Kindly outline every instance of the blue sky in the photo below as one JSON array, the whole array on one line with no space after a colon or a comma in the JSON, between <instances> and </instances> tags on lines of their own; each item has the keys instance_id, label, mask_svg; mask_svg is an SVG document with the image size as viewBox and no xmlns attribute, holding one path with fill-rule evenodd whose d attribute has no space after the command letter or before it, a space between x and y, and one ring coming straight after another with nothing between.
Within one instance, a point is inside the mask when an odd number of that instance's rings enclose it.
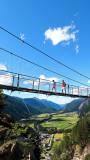
<instances>
[{"instance_id":1,"label":"blue sky","mask_svg":"<svg viewBox=\"0 0 90 160\"><path fill-rule=\"evenodd\" d=\"M22 0L11 0L5 1L7 0L0 0L0 25L4 27L13 33L19 36L24 34L24 39L47 53L50 55L82 73L90 77L89 73L90 61L90 46L89 42L90 32L90 1L88 0L49 0ZM53 62L49 59L33 50L27 46L24 45L6 33L0 30L0 47L3 47L16 53L21 56L23 56L32 61L56 71L59 73L63 74L72 78L79 81L89 85L88 80L74 73L60 65ZM48 78L55 77L61 81L63 77L60 77L42 69L36 67L28 63L26 63L1 51L0 52L0 64L5 65L8 70L38 77L41 75L43 75ZM65 79L66 82L71 84L80 85L69 81ZM22 96L26 95L21 93Z\"/></svg>"}]
</instances>

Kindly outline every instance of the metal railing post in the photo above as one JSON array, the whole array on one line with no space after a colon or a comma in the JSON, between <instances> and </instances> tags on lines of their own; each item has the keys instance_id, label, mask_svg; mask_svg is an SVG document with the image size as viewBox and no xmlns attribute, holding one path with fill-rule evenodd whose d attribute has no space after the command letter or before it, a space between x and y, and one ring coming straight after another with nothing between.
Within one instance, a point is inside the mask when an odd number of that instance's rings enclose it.
<instances>
[{"instance_id":1,"label":"metal railing post","mask_svg":"<svg viewBox=\"0 0 90 160\"><path fill-rule=\"evenodd\" d=\"M79 94L79 86L78 88L78 96Z\"/></svg>"},{"instance_id":2,"label":"metal railing post","mask_svg":"<svg viewBox=\"0 0 90 160\"><path fill-rule=\"evenodd\" d=\"M73 86L72 88L72 96L73 94Z\"/></svg>"},{"instance_id":3,"label":"metal railing post","mask_svg":"<svg viewBox=\"0 0 90 160\"><path fill-rule=\"evenodd\" d=\"M39 78L38 89L39 91L40 88L40 80Z\"/></svg>"},{"instance_id":4,"label":"metal railing post","mask_svg":"<svg viewBox=\"0 0 90 160\"><path fill-rule=\"evenodd\" d=\"M17 88L19 88L19 81L20 75L18 74L17 84Z\"/></svg>"},{"instance_id":5,"label":"metal railing post","mask_svg":"<svg viewBox=\"0 0 90 160\"><path fill-rule=\"evenodd\" d=\"M12 81L12 86L14 86L14 76L13 74Z\"/></svg>"},{"instance_id":6,"label":"metal railing post","mask_svg":"<svg viewBox=\"0 0 90 160\"><path fill-rule=\"evenodd\" d=\"M34 79L33 82L32 89L34 89Z\"/></svg>"},{"instance_id":7,"label":"metal railing post","mask_svg":"<svg viewBox=\"0 0 90 160\"><path fill-rule=\"evenodd\" d=\"M50 92L50 88L51 86L49 82L49 90Z\"/></svg>"},{"instance_id":8,"label":"metal railing post","mask_svg":"<svg viewBox=\"0 0 90 160\"><path fill-rule=\"evenodd\" d=\"M87 97L88 95L89 91L88 93L88 87L87 90Z\"/></svg>"},{"instance_id":9,"label":"metal railing post","mask_svg":"<svg viewBox=\"0 0 90 160\"><path fill-rule=\"evenodd\" d=\"M69 95L69 83L67 86L68 93Z\"/></svg>"}]
</instances>

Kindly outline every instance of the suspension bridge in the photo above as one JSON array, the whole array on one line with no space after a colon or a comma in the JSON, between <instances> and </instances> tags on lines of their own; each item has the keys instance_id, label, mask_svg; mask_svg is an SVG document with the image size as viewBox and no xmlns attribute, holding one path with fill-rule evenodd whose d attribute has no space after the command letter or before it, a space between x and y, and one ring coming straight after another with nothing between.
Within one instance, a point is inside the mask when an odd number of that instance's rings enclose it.
<instances>
[{"instance_id":1,"label":"suspension bridge","mask_svg":"<svg viewBox=\"0 0 90 160\"><path fill-rule=\"evenodd\" d=\"M65 92L64 90L62 94L62 83L56 82L56 90L53 90L53 81L50 81L46 79L43 79L35 77L25 75L11 72L2 70L0 70L0 88L3 89L14 91L19 91L33 93L44 94L48 96L54 95L59 96L65 96L74 97L89 98L90 96L90 88L86 87L82 87L71 85L66 84ZM3 80L4 78L4 82Z\"/></svg>"},{"instance_id":2,"label":"suspension bridge","mask_svg":"<svg viewBox=\"0 0 90 160\"><path fill-rule=\"evenodd\" d=\"M47 71L64 78L79 84L79 86L72 85L68 84L67 83L65 89L62 93L62 83L58 82L56 82L56 87L54 91L53 88L53 81L51 81L47 79L43 79L36 77L31 76L29 75L25 75L20 73L10 72L12 71L2 70L0 68L0 89L4 89L13 91L19 91L33 93L44 94L48 96L54 95L59 96L79 97L84 98L90 98L90 86L80 81L75 80L77 79L73 79L70 77L65 76L67 75L62 75L62 74L55 71L46 67L47 66L42 66L37 63L27 59L26 58L21 56L17 54L12 52L12 51L5 49L7 48L0 47L0 51L4 51L2 52L10 55L13 56L14 56L19 59L31 64L39 68L41 68ZM9 31L1 26L0 25L0 30L4 31L5 32L14 38L18 40L24 45L26 45L34 50L39 53L42 54L47 57L51 60L58 64L63 66L64 67L77 74L89 80L90 78L86 75L83 74L60 61L52 57L48 54L44 52L35 46L21 39L21 38L14 34Z\"/></svg>"}]
</instances>

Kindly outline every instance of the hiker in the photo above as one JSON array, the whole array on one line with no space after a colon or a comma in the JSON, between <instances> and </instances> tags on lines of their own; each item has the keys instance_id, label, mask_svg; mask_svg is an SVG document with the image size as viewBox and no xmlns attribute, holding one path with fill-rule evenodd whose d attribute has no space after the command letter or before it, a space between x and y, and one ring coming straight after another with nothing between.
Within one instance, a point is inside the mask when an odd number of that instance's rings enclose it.
<instances>
[{"instance_id":1,"label":"hiker","mask_svg":"<svg viewBox=\"0 0 90 160\"><path fill-rule=\"evenodd\" d=\"M56 83L53 79L53 81L52 92L54 89L56 93Z\"/></svg>"},{"instance_id":2,"label":"hiker","mask_svg":"<svg viewBox=\"0 0 90 160\"><path fill-rule=\"evenodd\" d=\"M62 80L62 93L64 93L65 92L66 94L66 84L64 80Z\"/></svg>"}]
</instances>

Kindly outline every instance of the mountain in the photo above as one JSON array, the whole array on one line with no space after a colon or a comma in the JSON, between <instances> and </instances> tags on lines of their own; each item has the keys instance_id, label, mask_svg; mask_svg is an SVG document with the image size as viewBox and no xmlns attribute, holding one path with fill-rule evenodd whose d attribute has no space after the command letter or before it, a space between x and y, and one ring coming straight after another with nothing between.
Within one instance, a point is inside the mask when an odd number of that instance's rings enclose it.
<instances>
[{"instance_id":1,"label":"mountain","mask_svg":"<svg viewBox=\"0 0 90 160\"><path fill-rule=\"evenodd\" d=\"M47 105L43 102L41 102L43 101L37 98L25 98L24 101L28 107L31 106L32 106L32 108L37 110L41 113L50 113L58 111L53 107L53 104L52 107L48 105Z\"/></svg>"},{"instance_id":2,"label":"mountain","mask_svg":"<svg viewBox=\"0 0 90 160\"><path fill-rule=\"evenodd\" d=\"M83 116L89 114L90 116L90 99L85 99L81 104L79 107L79 112L80 116Z\"/></svg>"},{"instance_id":3,"label":"mountain","mask_svg":"<svg viewBox=\"0 0 90 160\"><path fill-rule=\"evenodd\" d=\"M57 110L63 110L65 107L65 105L61 105L60 103L60 105L50 101L44 99L40 100L43 101L41 102L48 106L52 108L55 108Z\"/></svg>"},{"instance_id":4,"label":"mountain","mask_svg":"<svg viewBox=\"0 0 90 160\"><path fill-rule=\"evenodd\" d=\"M44 104L44 101L42 104L41 100L40 100L36 98L30 98L26 99L28 98L24 99L20 98L7 95L4 95L5 105L3 111L4 112L10 114L15 120L19 120L23 118L28 118L32 115L44 113L50 113L58 111L55 108L55 106L54 108L52 103L52 107Z\"/></svg>"},{"instance_id":5,"label":"mountain","mask_svg":"<svg viewBox=\"0 0 90 160\"><path fill-rule=\"evenodd\" d=\"M78 99L74 100L70 103L66 104L64 111L67 112L75 112L75 111L79 113L81 115L82 113L82 115L90 111L90 99L86 99L82 98L83 99Z\"/></svg>"},{"instance_id":6,"label":"mountain","mask_svg":"<svg viewBox=\"0 0 90 160\"><path fill-rule=\"evenodd\" d=\"M4 112L10 114L15 120L19 120L23 118L27 118L31 116L32 115L44 113L43 108L42 110L37 108L32 107L34 106L27 105L23 99L21 98L11 96L5 95L4 94L5 105L3 111ZM52 110L53 112L57 110ZM49 111L49 108L48 109Z\"/></svg>"},{"instance_id":7,"label":"mountain","mask_svg":"<svg viewBox=\"0 0 90 160\"><path fill-rule=\"evenodd\" d=\"M39 110L39 108L44 110L45 108L45 110L49 108L50 113L52 111L55 110L61 110L65 107L62 105L60 105L50 101L44 99L40 99L33 97L35 98L25 98L24 100L27 105L30 105L34 107L34 108L38 108ZM51 111L50 111L50 110L51 110Z\"/></svg>"},{"instance_id":8,"label":"mountain","mask_svg":"<svg viewBox=\"0 0 90 160\"><path fill-rule=\"evenodd\" d=\"M4 95L5 105L5 106L3 110L4 112L9 114L16 120L17 120L28 118L32 115L46 113L51 113L56 112L62 110L64 110L64 112L74 112L76 111L80 113L81 114L85 114L83 113L88 111L90 107L86 107L88 103L89 104L90 104L90 100L86 99L77 99L63 106L64 105L59 105L50 101L48 101L44 99L40 100L42 99L34 98L26 98L24 99L20 98L7 95Z\"/></svg>"},{"instance_id":9,"label":"mountain","mask_svg":"<svg viewBox=\"0 0 90 160\"><path fill-rule=\"evenodd\" d=\"M67 112L72 112L79 111L79 106L83 103L85 99L81 98L83 99L76 99L71 102L67 104L66 105L64 111Z\"/></svg>"},{"instance_id":10,"label":"mountain","mask_svg":"<svg viewBox=\"0 0 90 160\"><path fill-rule=\"evenodd\" d=\"M3 112L10 114L15 120L18 120L23 118L27 118L29 115L29 113L25 105L21 99L16 97L12 97L7 95L4 95L5 106L4 107Z\"/></svg>"}]
</instances>

